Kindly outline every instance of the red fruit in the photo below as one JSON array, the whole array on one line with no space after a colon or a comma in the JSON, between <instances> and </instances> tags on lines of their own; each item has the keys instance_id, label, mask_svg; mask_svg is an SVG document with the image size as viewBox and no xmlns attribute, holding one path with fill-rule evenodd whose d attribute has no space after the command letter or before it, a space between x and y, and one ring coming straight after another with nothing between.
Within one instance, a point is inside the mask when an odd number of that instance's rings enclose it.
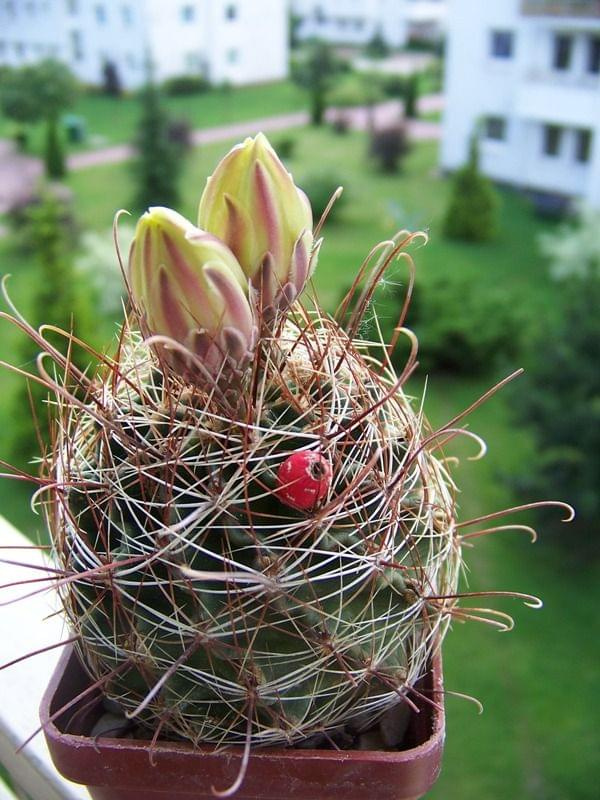
<instances>
[{"instance_id":1,"label":"red fruit","mask_svg":"<svg viewBox=\"0 0 600 800\"><path fill-rule=\"evenodd\" d=\"M332 472L331 465L322 454L311 451L300 451L292 454L282 463L278 471L276 495L281 502L298 510L312 510L322 498L326 496L331 482Z\"/></svg>"}]
</instances>

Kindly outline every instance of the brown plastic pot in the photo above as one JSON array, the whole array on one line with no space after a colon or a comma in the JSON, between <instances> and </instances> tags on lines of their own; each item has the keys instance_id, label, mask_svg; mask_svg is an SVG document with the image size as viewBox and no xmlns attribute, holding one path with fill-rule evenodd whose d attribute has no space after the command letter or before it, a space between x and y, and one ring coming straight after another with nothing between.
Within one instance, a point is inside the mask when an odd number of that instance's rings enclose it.
<instances>
[{"instance_id":1,"label":"brown plastic pot","mask_svg":"<svg viewBox=\"0 0 600 800\"><path fill-rule=\"evenodd\" d=\"M210 746L196 748L179 742L158 741L150 751L150 742L115 738L92 738L86 735L95 721L94 710L90 711L90 693L53 719L56 713L90 685L90 681L75 651L70 647L62 655L42 701L40 713L50 753L57 769L68 779L86 785L93 800L198 800L214 798L210 788L225 789L233 784L240 766L241 748L233 747L217 752ZM421 691L435 698L438 709L425 701L420 704L420 713L412 714L403 750L394 751L318 750L283 748L260 749L252 752L243 784L235 795L236 800L361 800L368 796L383 800L415 800L423 796L434 783L440 772L445 730L441 660L436 655L431 670L421 684Z\"/></svg>"}]
</instances>

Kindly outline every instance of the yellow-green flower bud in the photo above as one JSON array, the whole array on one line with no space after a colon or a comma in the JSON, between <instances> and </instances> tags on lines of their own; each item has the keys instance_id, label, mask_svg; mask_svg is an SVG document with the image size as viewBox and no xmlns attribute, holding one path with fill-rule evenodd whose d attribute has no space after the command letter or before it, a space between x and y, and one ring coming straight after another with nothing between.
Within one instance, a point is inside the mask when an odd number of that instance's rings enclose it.
<instances>
[{"instance_id":1,"label":"yellow-green flower bud","mask_svg":"<svg viewBox=\"0 0 600 800\"><path fill-rule=\"evenodd\" d=\"M252 310L247 296L248 282L232 251L216 237L199 229L178 213L168 208L154 207L142 215L137 225L129 256L129 278L134 301L140 313L143 332L147 335L167 337L183 346L192 356L186 358L185 352L177 348L161 347L160 351L172 367L188 378L204 381L229 374L231 369L239 369L247 360L253 348L256 333Z\"/></svg>"},{"instance_id":2,"label":"yellow-green flower bud","mask_svg":"<svg viewBox=\"0 0 600 800\"><path fill-rule=\"evenodd\" d=\"M199 207L199 226L222 239L231 249L257 292L257 305L264 314L285 307L300 294L314 266L311 254L313 243L311 206L306 195L298 188L264 135L260 133L254 139L249 138L232 149L223 159L207 182Z\"/></svg>"}]
</instances>

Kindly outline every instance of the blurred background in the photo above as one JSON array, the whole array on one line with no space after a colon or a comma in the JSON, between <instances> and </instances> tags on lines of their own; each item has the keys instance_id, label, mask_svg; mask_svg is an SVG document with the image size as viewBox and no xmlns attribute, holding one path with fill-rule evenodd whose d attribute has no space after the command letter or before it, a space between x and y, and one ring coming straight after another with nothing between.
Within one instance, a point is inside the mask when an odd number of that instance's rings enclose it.
<instances>
[{"instance_id":1,"label":"blurred background","mask_svg":"<svg viewBox=\"0 0 600 800\"><path fill-rule=\"evenodd\" d=\"M456 696L447 696L448 733L443 775L428 796L433 800L585 800L597 797L600 780L598 514L600 423L600 0L199 0L187 2L154 0L0 0L0 270L12 300L31 323L60 325L110 352L121 313L122 284L110 228L117 209L131 211L119 224L119 241L126 254L136 215L150 205L171 205L193 220L206 177L232 144L263 129L309 198L318 217L339 184L345 191L328 218L315 284L325 309L334 311L371 246L403 228L426 230L430 243L412 251L418 275L408 322L420 338L420 367L408 390L424 396L432 425L442 425L518 366L527 372L474 413L467 424L489 443L485 460L472 463L473 443L453 446L464 521L509 506L555 497L577 508L576 522L561 527L560 512L517 514L513 521L538 527L538 544L513 531L473 540L463 590L510 589L539 595L545 606L537 612L505 600L495 604L516 617L516 630L506 635L475 621L455 626L444 649L446 688L478 697L485 711ZM0 458L28 471L48 428L43 392L5 369L0 374ZM45 539L42 520L29 510L31 490L27 482L1 481L0 512L35 541ZM385 336L390 335L404 301L408 275L400 266L379 288L374 304ZM36 349L3 320L0 331L0 359L34 371Z\"/></svg>"}]
</instances>

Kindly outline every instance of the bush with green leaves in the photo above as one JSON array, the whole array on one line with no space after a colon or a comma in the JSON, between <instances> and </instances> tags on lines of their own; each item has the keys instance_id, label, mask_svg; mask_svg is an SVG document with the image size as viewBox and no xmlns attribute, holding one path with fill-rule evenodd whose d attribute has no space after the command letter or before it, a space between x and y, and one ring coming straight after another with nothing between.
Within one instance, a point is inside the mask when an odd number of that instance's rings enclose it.
<instances>
[{"instance_id":1,"label":"bush with green leaves","mask_svg":"<svg viewBox=\"0 0 600 800\"><path fill-rule=\"evenodd\" d=\"M193 95L207 92L210 88L210 84L206 78L200 75L178 75L170 78L164 82L163 87L165 94L172 97Z\"/></svg>"},{"instance_id":2,"label":"bush with green leaves","mask_svg":"<svg viewBox=\"0 0 600 800\"><path fill-rule=\"evenodd\" d=\"M467 241L486 241L493 238L497 232L499 201L498 195L490 180L480 173L477 139L472 137L468 162L454 173L451 197L445 216L443 228L445 237Z\"/></svg>"},{"instance_id":3,"label":"bush with green leaves","mask_svg":"<svg viewBox=\"0 0 600 800\"><path fill-rule=\"evenodd\" d=\"M473 283L465 279L447 278L426 284L416 283L413 288L411 300L404 323L417 334L419 341L419 365L423 372L446 373L475 376L488 374L502 360L512 360L519 351L521 343L522 320L509 293L499 291L489 294L474 290ZM378 288L373 299L373 313L365 315L364 338L376 340L378 336L374 321L376 314L378 327L385 341L391 340L406 299L407 287L406 278L387 281ZM394 363L399 366L406 362L410 342L401 337L393 357Z\"/></svg>"},{"instance_id":4,"label":"bush with green leaves","mask_svg":"<svg viewBox=\"0 0 600 800\"><path fill-rule=\"evenodd\" d=\"M365 46L364 52L367 57L374 59L379 59L384 58L390 54L390 48L382 33L381 29L377 29Z\"/></svg>"},{"instance_id":5,"label":"bush with green leaves","mask_svg":"<svg viewBox=\"0 0 600 800\"><path fill-rule=\"evenodd\" d=\"M315 219L318 220L324 212L333 195L340 186L345 185L343 177L332 171L325 171L319 172L314 172L307 174L301 182L301 187L308 197L310 201ZM328 217L328 221L332 221L339 211L347 194L347 189L344 187L344 192L331 207Z\"/></svg>"},{"instance_id":6,"label":"bush with green leaves","mask_svg":"<svg viewBox=\"0 0 600 800\"><path fill-rule=\"evenodd\" d=\"M396 173L400 168L403 160L410 150L410 145L406 126L402 124L398 124L374 130L370 137L370 152L372 157L376 159L383 172L390 173Z\"/></svg>"},{"instance_id":7,"label":"bush with green leaves","mask_svg":"<svg viewBox=\"0 0 600 800\"><path fill-rule=\"evenodd\" d=\"M560 287L561 305L538 320L537 329L529 342L525 362L526 370L518 391L514 391L513 404L518 421L528 425L533 434L538 454L537 466L519 476L519 487L529 497L539 492L564 498L576 507L576 519L570 536L555 537L573 552L586 555L598 552L598 522L600 511L600 318L600 213L587 210L582 214L576 226L561 226L558 231L542 238L542 250L549 259L551 272ZM557 533L556 521L549 517L545 521L550 532Z\"/></svg>"}]
</instances>

